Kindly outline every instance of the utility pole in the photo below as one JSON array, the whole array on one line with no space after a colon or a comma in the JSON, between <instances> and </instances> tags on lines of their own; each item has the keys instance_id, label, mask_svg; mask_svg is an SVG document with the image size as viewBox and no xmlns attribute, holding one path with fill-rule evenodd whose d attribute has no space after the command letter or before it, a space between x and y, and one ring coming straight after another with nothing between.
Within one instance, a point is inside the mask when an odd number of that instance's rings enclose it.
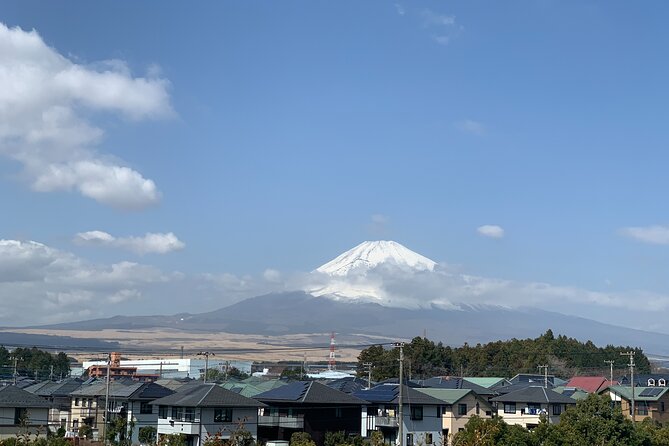
<instances>
[{"instance_id":1,"label":"utility pole","mask_svg":"<svg viewBox=\"0 0 669 446\"><path fill-rule=\"evenodd\" d=\"M17 363L18 359L15 355L14 360L14 365L13 376L14 384L16 387L17 383L17 375L18 377L17 368Z\"/></svg>"},{"instance_id":2,"label":"utility pole","mask_svg":"<svg viewBox=\"0 0 669 446\"><path fill-rule=\"evenodd\" d=\"M367 389L370 389L371 387L371 375L372 367L373 363L369 362L366 362L362 364L366 369L368 376L368 384Z\"/></svg>"},{"instance_id":3,"label":"utility pole","mask_svg":"<svg viewBox=\"0 0 669 446\"><path fill-rule=\"evenodd\" d=\"M108 354L107 362L106 375L106 380L105 403L105 410L103 420L104 418L103 431L103 441L105 446L107 445L107 441L106 434L109 412L109 400L110 380L111 358L111 354Z\"/></svg>"},{"instance_id":4,"label":"utility pole","mask_svg":"<svg viewBox=\"0 0 669 446\"><path fill-rule=\"evenodd\" d=\"M398 446L404 446L403 429L403 366L404 356L403 351L404 343L395 343L395 347L399 348L399 379L398 412Z\"/></svg>"},{"instance_id":5,"label":"utility pole","mask_svg":"<svg viewBox=\"0 0 669 446\"><path fill-rule=\"evenodd\" d=\"M548 376L547 372L549 367L548 365L540 365L536 367L541 370L542 369L544 369L544 388L548 388Z\"/></svg>"},{"instance_id":6,"label":"utility pole","mask_svg":"<svg viewBox=\"0 0 669 446\"><path fill-rule=\"evenodd\" d=\"M52 381L53 381L53 370L54 368L53 363L50 367L50 371L49 380Z\"/></svg>"},{"instance_id":7,"label":"utility pole","mask_svg":"<svg viewBox=\"0 0 669 446\"><path fill-rule=\"evenodd\" d=\"M604 360L605 363L610 365L610 376L609 385L613 385L613 366L615 362L614 360Z\"/></svg>"},{"instance_id":8,"label":"utility pole","mask_svg":"<svg viewBox=\"0 0 669 446\"><path fill-rule=\"evenodd\" d=\"M636 417L635 416L635 393L634 370L635 365L634 360L635 352L634 350L626 352L621 352L620 355L623 356L629 356L630 361L629 363L631 379L630 378L631 390L631 409L632 421L634 422Z\"/></svg>"},{"instance_id":9,"label":"utility pole","mask_svg":"<svg viewBox=\"0 0 669 446\"><path fill-rule=\"evenodd\" d=\"M215 354L208 351L202 351L196 354L199 356L205 356L205 364L204 383L208 382L207 381L208 367L208 359L210 355L215 357Z\"/></svg>"}]
</instances>

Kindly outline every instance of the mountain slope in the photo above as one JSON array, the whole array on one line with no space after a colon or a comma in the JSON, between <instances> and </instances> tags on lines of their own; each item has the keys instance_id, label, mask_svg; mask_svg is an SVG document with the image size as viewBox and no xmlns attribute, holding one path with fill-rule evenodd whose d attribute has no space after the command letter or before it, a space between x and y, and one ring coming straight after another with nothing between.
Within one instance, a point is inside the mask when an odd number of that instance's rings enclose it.
<instances>
[{"instance_id":1,"label":"mountain slope","mask_svg":"<svg viewBox=\"0 0 669 446\"><path fill-rule=\"evenodd\" d=\"M188 331L206 331L275 336L287 334L324 333L334 331L343 335L361 334L380 336L391 340L426 335L431 339L451 345L472 344L514 338L536 337L550 328L557 334L563 334L582 340L591 340L598 345L612 344L638 346L657 354L669 354L669 335L654 333L614 326L582 318L534 309L511 310L499 307L466 307L462 310L390 308L374 303L336 301L313 296L302 292L272 294L255 297L215 311L198 314L183 314L172 316L121 317L55 325L49 328L67 329L142 328L170 328Z\"/></svg>"}]
</instances>

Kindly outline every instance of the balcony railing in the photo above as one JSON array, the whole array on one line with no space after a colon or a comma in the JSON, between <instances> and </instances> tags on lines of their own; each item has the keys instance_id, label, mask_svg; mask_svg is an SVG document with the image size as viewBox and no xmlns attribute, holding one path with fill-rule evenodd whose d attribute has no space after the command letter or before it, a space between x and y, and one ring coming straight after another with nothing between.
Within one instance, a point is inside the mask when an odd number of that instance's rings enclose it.
<instances>
[{"instance_id":1,"label":"balcony railing","mask_svg":"<svg viewBox=\"0 0 669 446\"><path fill-rule=\"evenodd\" d=\"M374 418L374 422L375 426L384 427L399 427L398 418L394 416L375 416Z\"/></svg>"},{"instance_id":2,"label":"balcony railing","mask_svg":"<svg viewBox=\"0 0 669 446\"><path fill-rule=\"evenodd\" d=\"M292 416L282 415L265 415L258 417L258 424L264 426L275 426L283 428L296 429L304 429L304 419L303 415Z\"/></svg>"}]
</instances>

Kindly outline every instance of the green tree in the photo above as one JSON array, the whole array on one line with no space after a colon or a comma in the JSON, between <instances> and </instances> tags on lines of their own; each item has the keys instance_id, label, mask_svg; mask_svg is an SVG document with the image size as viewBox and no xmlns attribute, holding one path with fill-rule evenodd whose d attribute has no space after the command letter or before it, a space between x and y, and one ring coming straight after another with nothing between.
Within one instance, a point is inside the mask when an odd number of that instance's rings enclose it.
<instances>
[{"instance_id":1,"label":"green tree","mask_svg":"<svg viewBox=\"0 0 669 446\"><path fill-rule=\"evenodd\" d=\"M309 434L305 432L296 432L291 435L290 442L290 446L317 446L313 440Z\"/></svg>"},{"instance_id":2,"label":"green tree","mask_svg":"<svg viewBox=\"0 0 669 446\"><path fill-rule=\"evenodd\" d=\"M144 426L139 429L138 434L138 439L141 444L146 445L154 445L156 442L157 429L153 426Z\"/></svg>"},{"instance_id":3,"label":"green tree","mask_svg":"<svg viewBox=\"0 0 669 446\"><path fill-rule=\"evenodd\" d=\"M158 442L158 446L186 446L186 436L183 434L164 434L160 436Z\"/></svg>"}]
</instances>

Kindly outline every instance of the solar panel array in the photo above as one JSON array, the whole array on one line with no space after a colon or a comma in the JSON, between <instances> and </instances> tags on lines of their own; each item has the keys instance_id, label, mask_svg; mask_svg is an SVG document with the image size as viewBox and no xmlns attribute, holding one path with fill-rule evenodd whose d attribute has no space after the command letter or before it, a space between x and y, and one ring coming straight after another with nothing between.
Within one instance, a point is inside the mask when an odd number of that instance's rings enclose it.
<instances>
[{"instance_id":1,"label":"solar panel array","mask_svg":"<svg viewBox=\"0 0 669 446\"><path fill-rule=\"evenodd\" d=\"M641 397L654 397L659 395L666 389L662 388L646 388L638 395Z\"/></svg>"},{"instance_id":2,"label":"solar panel array","mask_svg":"<svg viewBox=\"0 0 669 446\"><path fill-rule=\"evenodd\" d=\"M309 382L296 382L270 390L258 396L261 399L296 401L301 400L309 387Z\"/></svg>"},{"instance_id":3,"label":"solar panel array","mask_svg":"<svg viewBox=\"0 0 669 446\"><path fill-rule=\"evenodd\" d=\"M371 402L384 403L391 402L397 397L398 393L398 387L395 385L381 385L368 390L364 390L359 392L355 392L354 395L358 397Z\"/></svg>"}]
</instances>

